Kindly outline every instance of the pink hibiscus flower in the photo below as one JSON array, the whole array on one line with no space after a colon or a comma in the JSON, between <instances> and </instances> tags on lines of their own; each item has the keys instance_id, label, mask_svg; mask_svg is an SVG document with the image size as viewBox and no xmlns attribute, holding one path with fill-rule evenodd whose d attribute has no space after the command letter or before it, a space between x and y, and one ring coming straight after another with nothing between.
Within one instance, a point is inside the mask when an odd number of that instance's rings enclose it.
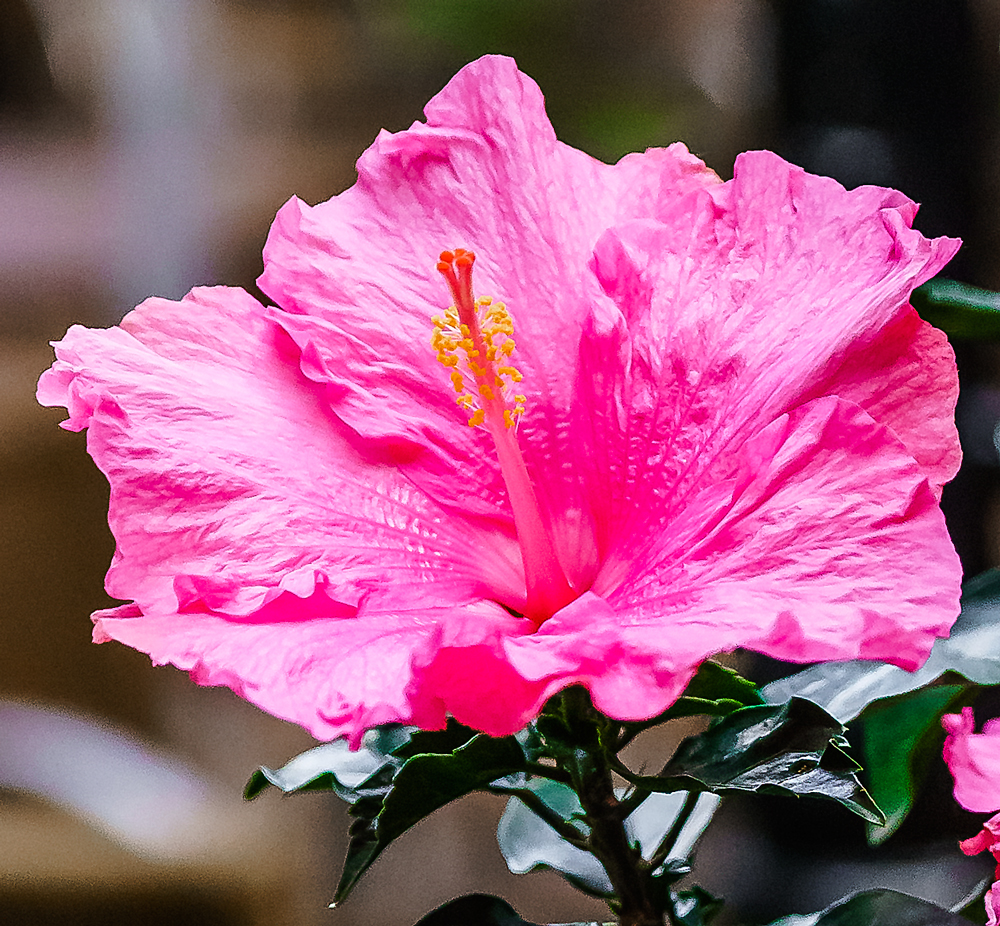
<instances>
[{"instance_id":1,"label":"pink hibiscus flower","mask_svg":"<svg viewBox=\"0 0 1000 926\"><path fill-rule=\"evenodd\" d=\"M89 427L89 450L111 482L110 523L118 544L106 589L131 604L96 614L95 640L115 639L191 672L198 683L224 685L326 740L393 720L439 728L447 715L497 736L520 729L550 696L572 683L585 685L599 708L615 718L647 718L670 706L704 657L741 646L788 660L876 658L915 668L957 615L960 569L937 504L960 460L953 420L957 373L947 340L907 306L911 289L937 272L959 245L911 230L916 206L896 191L867 187L849 192L763 151L742 155L726 184L679 144L603 164L556 140L537 87L508 59L489 56L466 67L426 106L426 123L380 136L359 161L357 185L315 208L293 198L279 211L265 249L261 286L277 307L266 307L238 288L197 289L179 303L150 298L111 330L70 329L38 387L42 404L67 406L71 431Z\"/></svg>"},{"instance_id":2,"label":"pink hibiscus flower","mask_svg":"<svg viewBox=\"0 0 1000 926\"><path fill-rule=\"evenodd\" d=\"M974 734L974 715L971 707L964 707L961 714L944 715L942 723L947 733L944 746L944 758L954 779L954 795L957 802L967 810L984 813L1000 810L1000 717L986 723L981 734ZM995 876L996 880L986 895L985 901L989 926L996 926L1000 920L1000 812L983 823L983 829L975 836L960 843L961 851L971 856L988 850L998 862Z\"/></svg>"}]
</instances>

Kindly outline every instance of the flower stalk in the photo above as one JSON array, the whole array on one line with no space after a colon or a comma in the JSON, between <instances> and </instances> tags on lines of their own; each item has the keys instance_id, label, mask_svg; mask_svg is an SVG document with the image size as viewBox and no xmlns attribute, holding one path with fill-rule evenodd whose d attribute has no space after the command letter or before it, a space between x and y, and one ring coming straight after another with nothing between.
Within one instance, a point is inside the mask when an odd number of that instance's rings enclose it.
<instances>
[{"instance_id":1,"label":"flower stalk","mask_svg":"<svg viewBox=\"0 0 1000 926\"><path fill-rule=\"evenodd\" d=\"M627 800L619 800L614 790L613 767L605 745L618 737L618 725L611 722L592 707L587 691L573 687L562 694L562 712L568 726L589 743L556 761L569 772L573 786L580 800L589 829L586 848L601 862L613 887L614 899L610 902L622 926L661 926L675 923L671 911L662 909L653 876L655 866L644 859L638 846L633 844L625 827L625 821L632 808Z\"/></svg>"}]
</instances>

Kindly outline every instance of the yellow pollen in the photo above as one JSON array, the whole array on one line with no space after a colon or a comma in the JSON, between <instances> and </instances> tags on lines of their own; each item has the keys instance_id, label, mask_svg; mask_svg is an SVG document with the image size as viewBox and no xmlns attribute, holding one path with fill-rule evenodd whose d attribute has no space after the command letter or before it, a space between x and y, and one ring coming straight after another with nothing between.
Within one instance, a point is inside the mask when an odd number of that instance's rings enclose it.
<instances>
[{"instance_id":1,"label":"yellow pollen","mask_svg":"<svg viewBox=\"0 0 1000 926\"><path fill-rule=\"evenodd\" d=\"M486 424L488 418L496 427L502 421L505 428L514 428L524 411L524 396L514 396L514 385L522 381L522 374L509 362L515 348L513 337L513 321L504 303L486 295L474 299L471 290L471 266L474 256L469 251L444 252L438 268L447 279L455 302L441 314L432 317L431 344L439 361L450 373L451 382L457 395L456 403L470 414L468 424L474 427Z\"/></svg>"}]
</instances>

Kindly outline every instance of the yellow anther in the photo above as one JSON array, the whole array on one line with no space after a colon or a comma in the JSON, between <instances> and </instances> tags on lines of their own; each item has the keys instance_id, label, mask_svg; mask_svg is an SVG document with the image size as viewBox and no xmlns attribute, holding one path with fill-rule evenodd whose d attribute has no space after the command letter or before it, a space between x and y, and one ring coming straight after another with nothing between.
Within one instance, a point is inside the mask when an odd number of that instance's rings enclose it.
<instances>
[{"instance_id":1,"label":"yellow anther","mask_svg":"<svg viewBox=\"0 0 1000 926\"><path fill-rule=\"evenodd\" d=\"M508 360L514 352L513 323L505 304L488 296L474 297L466 277L459 278L465 271L451 259L443 259L437 266L448 280L455 302L441 314L432 317L433 329L430 340L439 361L448 371L456 394L456 403L469 414L468 423L473 427L481 425L492 415L490 427L502 420L506 428L513 428L524 411L524 396L510 397L514 385L522 380L522 375Z\"/></svg>"},{"instance_id":2,"label":"yellow anther","mask_svg":"<svg viewBox=\"0 0 1000 926\"><path fill-rule=\"evenodd\" d=\"M526 396L518 394L514 396L515 403L522 403L526 402Z\"/></svg>"}]
</instances>

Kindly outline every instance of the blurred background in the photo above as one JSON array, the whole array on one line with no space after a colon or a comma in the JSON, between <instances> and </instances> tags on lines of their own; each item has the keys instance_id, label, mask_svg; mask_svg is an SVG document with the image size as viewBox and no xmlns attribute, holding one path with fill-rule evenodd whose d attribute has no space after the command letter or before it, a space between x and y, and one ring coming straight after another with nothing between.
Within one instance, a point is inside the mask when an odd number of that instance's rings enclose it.
<instances>
[{"instance_id":1,"label":"blurred background","mask_svg":"<svg viewBox=\"0 0 1000 926\"><path fill-rule=\"evenodd\" d=\"M763 146L851 186L874 183L898 187L923 205L916 224L926 233L959 236L967 243L947 273L967 283L1000 289L1000 0L247 0L0 0L0 690L0 922L27 924L408 924L458 892L500 893L539 923L601 916L602 910L547 873L516 878L507 872L492 836L503 802L480 795L438 813L390 849L342 909L327 911L346 842L347 817L335 798L317 794L242 804L241 787L258 763L277 765L312 744L306 733L253 710L227 691L198 689L182 674L117 645L91 646L89 612L108 604L101 584L114 547L106 525L107 485L85 454L84 438L56 428L62 413L34 404L34 383L68 324L110 325L149 294L178 298L197 283L255 286L263 243L275 210L293 193L314 204L352 184L354 162L380 129L402 130L461 65L486 52L508 53L541 85L559 137L603 160L680 139L726 178L738 151ZM954 840L977 829L950 801L946 777L934 774L910 822L882 848L866 850L861 827L838 811L801 803L727 803L698 860L699 882L732 902L725 922L760 923L787 912L815 910L858 886L895 886L953 905L981 869L958 856ZM967 463L944 499L956 542L969 576L1000 562L1000 466L993 435L1000 412L1000 355L993 345L956 344L964 387L959 416ZM135 819L114 819L118 768L146 783L130 799Z\"/></svg>"}]
</instances>

